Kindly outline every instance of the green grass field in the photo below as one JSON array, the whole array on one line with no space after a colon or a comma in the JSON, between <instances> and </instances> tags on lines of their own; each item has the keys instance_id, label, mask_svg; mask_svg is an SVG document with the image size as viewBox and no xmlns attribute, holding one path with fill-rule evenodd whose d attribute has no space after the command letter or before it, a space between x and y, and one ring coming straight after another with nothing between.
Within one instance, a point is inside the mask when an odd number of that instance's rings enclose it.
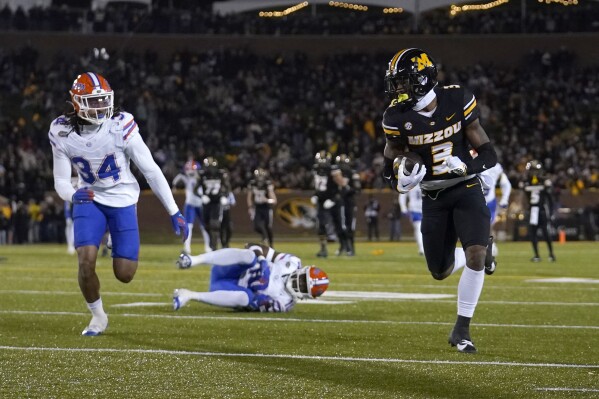
<instances>
[{"instance_id":1,"label":"green grass field","mask_svg":"<svg viewBox=\"0 0 599 399\"><path fill-rule=\"evenodd\" d=\"M99 271L105 308L111 321L104 336L80 337L90 318L78 288L76 259L62 246L16 246L0 248L0 398L496 398L599 398L599 243L576 243L556 244L557 263L530 263L530 243L500 243L498 272L488 277L470 331L480 353L473 355L460 354L446 342L456 316L455 297L459 274L439 283L431 278L413 243L357 243L358 256L315 259L318 244L281 242L277 249L299 255L305 264L316 263L328 273L332 284L321 300L298 304L290 314L267 314L236 312L192 302L176 313L171 308L172 289L182 287L200 291L208 289L209 267L176 270L174 263L180 247L173 245L142 245L140 267L133 282L124 286L113 277L109 258L99 258ZM544 279L567 278L578 280L551 282ZM544 242L540 253L546 258Z\"/></svg>"}]
</instances>

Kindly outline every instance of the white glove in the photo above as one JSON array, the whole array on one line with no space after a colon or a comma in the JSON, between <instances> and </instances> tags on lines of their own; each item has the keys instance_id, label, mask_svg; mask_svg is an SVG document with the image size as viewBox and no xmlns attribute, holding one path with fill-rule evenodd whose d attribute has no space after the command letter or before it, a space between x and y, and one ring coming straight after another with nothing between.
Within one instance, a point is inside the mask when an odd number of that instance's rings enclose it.
<instances>
[{"instance_id":1,"label":"white glove","mask_svg":"<svg viewBox=\"0 0 599 399\"><path fill-rule=\"evenodd\" d=\"M251 221L253 221L255 217L255 209L256 208L252 207L248 209L248 211Z\"/></svg>"},{"instance_id":2,"label":"white glove","mask_svg":"<svg viewBox=\"0 0 599 399\"><path fill-rule=\"evenodd\" d=\"M499 207L503 209L506 209L508 206L508 201L500 201L499 203Z\"/></svg>"},{"instance_id":3,"label":"white glove","mask_svg":"<svg viewBox=\"0 0 599 399\"><path fill-rule=\"evenodd\" d=\"M332 200L328 199L324 201L323 206L325 209L329 209L333 207L335 204L336 203Z\"/></svg>"},{"instance_id":4,"label":"white glove","mask_svg":"<svg viewBox=\"0 0 599 399\"><path fill-rule=\"evenodd\" d=\"M267 204L275 204L276 201L273 199L269 199L271 198L267 199Z\"/></svg>"},{"instance_id":5,"label":"white glove","mask_svg":"<svg viewBox=\"0 0 599 399\"><path fill-rule=\"evenodd\" d=\"M206 195L202 195L202 200L203 204L206 204L210 203L210 197Z\"/></svg>"},{"instance_id":6,"label":"white glove","mask_svg":"<svg viewBox=\"0 0 599 399\"><path fill-rule=\"evenodd\" d=\"M459 157L451 156L447 158L446 158L443 164L448 167L450 173L453 173L459 176L463 176L466 175L466 165Z\"/></svg>"},{"instance_id":7,"label":"white glove","mask_svg":"<svg viewBox=\"0 0 599 399\"><path fill-rule=\"evenodd\" d=\"M398 169L398 178L397 191L400 193L406 193L412 189L420 183L424 177L426 173L426 168L423 164L421 167L418 163L413 166L412 172L408 175L404 174L406 158L404 157L401 161L400 165Z\"/></svg>"},{"instance_id":8,"label":"white glove","mask_svg":"<svg viewBox=\"0 0 599 399\"><path fill-rule=\"evenodd\" d=\"M220 204L223 206L227 206L229 203L229 201L227 197L222 196L221 198L220 196Z\"/></svg>"},{"instance_id":9,"label":"white glove","mask_svg":"<svg viewBox=\"0 0 599 399\"><path fill-rule=\"evenodd\" d=\"M317 205L318 201L318 197L317 196L313 196L310 198L310 202L314 205Z\"/></svg>"}]
</instances>

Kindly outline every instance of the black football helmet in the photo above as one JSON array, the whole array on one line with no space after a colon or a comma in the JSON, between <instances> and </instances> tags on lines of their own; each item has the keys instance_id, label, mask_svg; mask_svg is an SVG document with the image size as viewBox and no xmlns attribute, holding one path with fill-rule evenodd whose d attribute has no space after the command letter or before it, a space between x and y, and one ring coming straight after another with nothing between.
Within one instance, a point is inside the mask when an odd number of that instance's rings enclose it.
<instances>
[{"instance_id":1,"label":"black football helmet","mask_svg":"<svg viewBox=\"0 0 599 399\"><path fill-rule=\"evenodd\" d=\"M209 167L217 168L218 166L218 162L216 158L212 157L209 156L203 160L203 163L204 167L208 168Z\"/></svg>"},{"instance_id":2,"label":"black football helmet","mask_svg":"<svg viewBox=\"0 0 599 399\"><path fill-rule=\"evenodd\" d=\"M332 155L324 150L322 150L315 154L315 163L318 165L330 165L332 159Z\"/></svg>"},{"instance_id":3,"label":"black football helmet","mask_svg":"<svg viewBox=\"0 0 599 399\"><path fill-rule=\"evenodd\" d=\"M536 160L532 160L526 163L526 170L530 173L540 172L542 168L542 165L540 161Z\"/></svg>"},{"instance_id":4,"label":"black football helmet","mask_svg":"<svg viewBox=\"0 0 599 399\"><path fill-rule=\"evenodd\" d=\"M391 100L396 100L406 109L413 107L416 103L438 84L437 79L437 68L433 59L423 50L416 48L409 48L402 50L395 54L389 63L384 82L385 86L385 92Z\"/></svg>"},{"instance_id":5,"label":"black football helmet","mask_svg":"<svg viewBox=\"0 0 599 399\"><path fill-rule=\"evenodd\" d=\"M255 178L258 180L265 180L267 179L269 175L268 171L262 168L256 168L253 173Z\"/></svg>"},{"instance_id":6,"label":"black football helmet","mask_svg":"<svg viewBox=\"0 0 599 399\"><path fill-rule=\"evenodd\" d=\"M351 163L351 159L348 155L344 154L339 154L341 155L336 156L335 161L337 165L350 165Z\"/></svg>"}]
</instances>

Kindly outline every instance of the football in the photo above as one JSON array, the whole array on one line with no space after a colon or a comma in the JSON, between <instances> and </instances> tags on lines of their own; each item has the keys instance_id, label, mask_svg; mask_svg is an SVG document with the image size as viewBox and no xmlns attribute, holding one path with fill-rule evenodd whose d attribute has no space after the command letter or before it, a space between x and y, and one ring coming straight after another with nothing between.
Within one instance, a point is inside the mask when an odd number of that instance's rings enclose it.
<instances>
[{"instance_id":1,"label":"football","mask_svg":"<svg viewBox=\"0 0 599 399\"><path fill-rule=\"evenodd\" d=\"M423 165L423 160L419 154L414 152L406 152L396 158L393 163L393 168L394 174L397 179L399 167L403 159L406 158L404 174L408 174L412 173L413 169L416 164Z\"/></svg>"}]
</instances>

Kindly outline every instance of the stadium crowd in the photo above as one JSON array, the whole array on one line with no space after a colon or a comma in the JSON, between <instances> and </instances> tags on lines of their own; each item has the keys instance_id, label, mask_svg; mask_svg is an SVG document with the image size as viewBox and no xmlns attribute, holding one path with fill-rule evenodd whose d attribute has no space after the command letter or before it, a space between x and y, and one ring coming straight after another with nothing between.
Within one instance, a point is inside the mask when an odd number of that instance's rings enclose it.
<instances>
[{"instance_id":1,"label":"stadium crowd","mask_svg":"<svg viewBox=\"0 0 599 399\"><path fill-rule=\"evenodd\" d=\"M257 167L268 168L276 188L311 189L311 171L315 152L324 149L334 154L346 153L352 156L365 188L385 188L381 177L384 136L381 131L381 117L387 101L383 93L382 82L388 55L350 54L333 55L312 64L304 53L263 57L239 48L199 53L176 53L167 63L161 63L157 54L128 52L103 56L95 52L80 58L67 54L58 55L53 62L40 64L35 49L23 48L17 51L0 53L0 126L4 143L0 150L0 194L7 199L3 213L16 215L22 207L30 223L40 218L39 213L60 214L60 207L45 196L52 191L52 157L46 134L50 121L70 107L67 103L70 83L80 72L90 70L104 73L114 89L116 104L134 114L146 142L167 177L172 179L188 158L217 157L229 171L233 189L238 192L247 186L250 173ZM542 160L557 189L575 192L599 185L597 114L599 110L599 68L578 68L572 54L565 50L553 54L534 52L525 61L527 68L500 68L482 64L464 69L455 69L444 63L439 78L443 84L464 84L476 94L481 111L481 119L514 186L524 177L526 161L534 158ZM32 212L27 204L32 200L42 211ZM52 236L57 227L48 232L42 227L42 236Z\"/></svg>"},{"instance_id":2,"label":"stadium crowd","mask_svg":"<svg viewBox=\"0 0 599 399\"><path fill-rule=\"evenodd\" d=\"M599 31L599 6L592 1L566 7L560 4L529 2L524 18L520 3L508 4L482 11L463 12L451 17L448 6L422 13L418 18L409 13L382 13L382 6L367 12L342 10L326 6L317 7L317 12L313 13L310 7L281 18L257 18L258 11L221 15L212 11L212 2L181 2L173 7L172 1L154 1L154 6L150 8L142 4L120 2L95 10L80 4L77 8L61 6L42 7L36 6L27 10L19 7L14 10L7 5L0 11L0 30L37 31L52 31L114 33L203 34L250 35L294 35L301 34L326 35L349 34L353 35L418 34L473 34L532 33L594 32Z\"/></svg>"}]
</instances>

